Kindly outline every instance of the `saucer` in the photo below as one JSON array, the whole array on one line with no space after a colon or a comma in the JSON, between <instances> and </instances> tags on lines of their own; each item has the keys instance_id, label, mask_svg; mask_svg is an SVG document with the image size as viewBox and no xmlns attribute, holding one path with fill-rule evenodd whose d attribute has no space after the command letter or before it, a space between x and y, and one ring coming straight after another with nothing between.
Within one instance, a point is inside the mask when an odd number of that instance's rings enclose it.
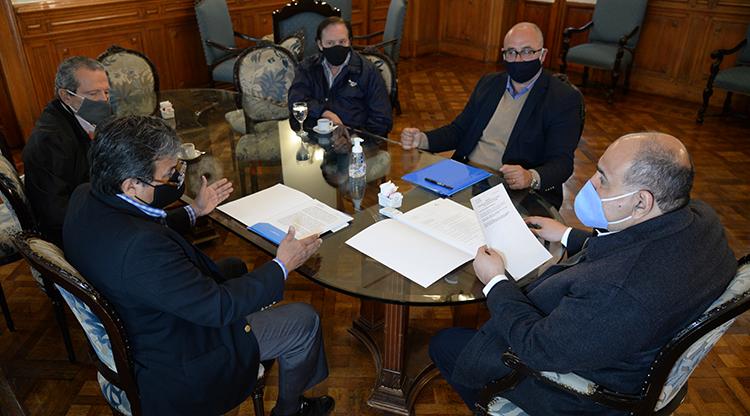
<instances>
[{"instance_id":1,"label":"saucer","mask_svg":"<svg viewBox=\"0 0 750 416\"><path fill-rule=\"evenodd\" d=\"M197 150L193 153L192 157L185 156L183 152L182 154L181 152L180 159L186 161L191 161L196 159L206 153L207 152Z\"/></svg>"},{"instance_id":2,"label":"saucer","mask_svg":"<svg viewBox=\"0 0 750 416\"><path fill-rule=\"evenodd\" d=\"M319 129L317 125L316 125L312 127L313 131L319 134L324 135L330 134L334 131L336 127L333 127L327 130Z\"/></svg>"}]
</instances>

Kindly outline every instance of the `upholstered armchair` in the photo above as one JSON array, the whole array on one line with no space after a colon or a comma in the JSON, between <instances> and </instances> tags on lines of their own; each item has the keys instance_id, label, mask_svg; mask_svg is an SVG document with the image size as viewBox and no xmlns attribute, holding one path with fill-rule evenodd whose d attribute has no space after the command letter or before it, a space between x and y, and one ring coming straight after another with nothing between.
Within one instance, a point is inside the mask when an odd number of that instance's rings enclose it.
<instances>
[{"instance_id":1,"label":"upholstered armchair","mask_svg":"<svg viewBox=\"0 0 750 416\"><path fill-rule=\"evenodd\" d=\"M696 123L703 123L706 110L707 110L710 98L712 96L714 87L726 90L727 92L723 107L722 115L727 115L731 110L731 102L733 93L737 93L746 95L750 95L750 25L748 28L745 39L731 49L719 49L711 53L711 57L713 61L706 87L703 93L703 103L698 112ZM735 65L724 69L720 69L722 62L725 57L737 53L737 59Z\"/></svg>"},{"instance_id":2,"label":"upholstered armchair","mask_svg":"<svg viewBox=\"0 0 750 416\"><path fill-rule=\"evenodd\" d=\"M5 157L0 156L0 196L3 202L3 210L10 217L10 221L3 224L3 238L4 242L0 243L3 254L18 252L15 246L10 240L12 235L22 231L37 231L35 218L25 194L23 183L13 165ZM51 300L56 320L62 334L69 361L74 363L76 359L69 331L66 320L63 303L60 293L32 266L30 272L41 288Z\"/></svg>"},{"instance_id":3,"label":"upholstered armchair","mask_svg":"<svg viewBox=\"0 0 750 416\"><path fill-rule=\"evenodd\" d=\"M686 395L688 378L705 356L732 324L737 316L750 309L750 256L745 256L739 263L737 274L725 291L704 313L680 332L661 350L652 364L649 373L638 394L626 394L613 391L573 373L562 374L536 370L528 367L511 351L504 353L502 359L505 365L514 370L507 376L489 383L483 390L476 406L480 415L522 416L527 414L511 402L501 396L502 391L512 388L524 377L532 377L553 387L585 399L591 400L610 408L628 412L632 415L668 415L675 411Z\"/></svg>"},{"instance_id":4,"label":"upholstered armchair","mask_svg":"<svg viewBox=\"0 0 750 416\"><path fill-rule=\"evenodd\" d=\"M640 29L644 18L648 0L598 0L595 7L592 21L579 28L566 28L563 33L561 73L566 73L568 62L584 65L583 80L583 86L587 84L589 73L589 67L611 71L611 84L607 93L607 100L611 104L622 69L625 69L624 91L628 92L631 69L633 65L635 49L638 43ZM570 41L573 34L590 31L588 42L570 48Z\"/></svg>"},{"instance_id":5,"label":"upholstered armchair","mask_svg":"<svg viewBox=\"0 0 750 416\"><path fill-rule=\"evenodd\" d=\"M379 71L385 83L386 89L389 95L392 107L396 109L397 114L401 115L401 108L398 96L398 82L396 65L394 63L388 56L374 50L368 49L360 52L361 55L373 63Z\"/></svg>"},{"instance_id":6,"label":"upholstered armchair","mask_svg":"<svg viewBox=\"0 0 750 416\"><path fill-rule=\"evenodd\" d=\"M280 44L282 40L293 34L303 31L304 39L303 57L311 56L319 52L315 41L317 28L321 21L330 16L341 16L341 11L324 1L318 0L298 0L287 4L282 8L275 11L272 13L274 43Z\"/></svg>"},{"instance_id":7,"label":"upholstered armchair","mask_svg":"<svg viewBox=\"0 0 750 416\"><path fill-rule=\"evenodd\" d=\"M159 79L157 70L153 63L143 53L113 45L96 58L106 69L110 84L110 100L117 116L134 115L152 115L157 107L157 93L159 89Z\"/></svg>"},{"instance_id":8,"label":"upholstered armchair","mask_svg":"<svg viewBox=\"0 0 750 416\"><path fill-rule=\"evenodd\" d=\"M49 281L54 285L70 308L86 335L97 367L97 380L103 395L115 415L137 416L142 414L137 384L134 369L132 348L123 323L115 309L66 259L61 249L32 232L25 232L14 237L14 243L23 257ZM259 366L258 380L252 395L256 416L263 416L263 390L265 386L265 369L263 365ZM263 363L268 367L272 361Z\"/></svg>"}]
</instances>

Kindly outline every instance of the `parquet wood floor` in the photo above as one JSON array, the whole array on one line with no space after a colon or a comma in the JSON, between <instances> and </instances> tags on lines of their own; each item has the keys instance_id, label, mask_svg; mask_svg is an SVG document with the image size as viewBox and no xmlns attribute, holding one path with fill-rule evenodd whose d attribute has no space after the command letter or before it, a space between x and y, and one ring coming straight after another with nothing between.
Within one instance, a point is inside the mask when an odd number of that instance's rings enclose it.
<instances>
[{"instance_id":1,"label":"parquet wood floor","mask_svg":"<svg viewBox=\"0 0 750 416\"><path fill-rule=\"evenodd\" d=\"M748 119L711 117L702 127L693 123L697 105L641 94L619 96L614 106L607 105L600 90L586 90L587 118L585 131L576 155L574 176L566 183L566 199L561 213L569 223L577 224L572 209L572 197L594 170L597 159L614 139L625 133L643 130L665 131L683 139L691 153L698 168L693 196L709 202L720 214L736 256L750 253L750 215L746 208L750 199L750 175L746 170L750 157L750 123ZM0 362L28 415L106 415L110 413L99 391L93 366L87 356L84 335L75 323L70 326L80 364L68 364L59 331L54 320L50 303L33 281L25 264L17 263L0 267L0 279L10 304L17 329L13 334L0 325ZM368 390L374 382L374 367L369 352L346 332L358 309L358 300L320 287L293 273L287 285L286 300L310 302L322 316L326 346L331 372L329 379L315 389L314 394L328 393L337 399L336 415L376 415L366 404ZM495 65L470 62L451 57L436 56L404 61L400 65L400 94L404 114L396 118L392 137L396 138L403 127L412 126L428 129L447 123L462 109L478 78L484 73L495 70ZM684 416L733 415L750 415L750 318L743 315L691 377L688 398L675 414ZM470 415L457 396L440 378L426 387L418 398L415 409L417 415ZM222 238L205 248L212 257L241 256L251 265L265 261L267 257L236 237L222 232ZM411 321L420 327L434 329L451 325L451 311L447 308L412 308ZM270 376L265 407L269 412L277 392L274 386L277 381L275 371ZM252 415L252 407L248 400L230 415ZM391 160L399 164L403 160L397 153Z\"/></svg>"}]
</instances>

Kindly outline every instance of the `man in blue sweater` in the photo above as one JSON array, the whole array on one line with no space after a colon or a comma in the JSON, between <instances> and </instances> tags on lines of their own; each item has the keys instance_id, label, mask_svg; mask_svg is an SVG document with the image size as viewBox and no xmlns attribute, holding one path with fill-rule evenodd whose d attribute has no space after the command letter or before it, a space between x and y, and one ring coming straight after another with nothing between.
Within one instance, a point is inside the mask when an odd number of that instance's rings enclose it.
<instances>
[{"instance_id":1,"label":"man in blue sweater","mask_svg":"<svg viewBox=\"0 0 750 416\"><path fill-rule=\"evenodd\" d=\"M488 381L502 377L511 371L501 362L501 354L509 348L528 365L537 370L564 373L573 372L617 392L638 393L660 348L703 312L724 290L736 272L736 262L716 213L703 202L689 200L694 171L687 149L675 137L658 133L639 133L624 136L613 143L599 160L597 171L581 190L575 199L575 212L582 223L595 229L593 234L569 228L549 218L530 217L526 221L540 225L537 234L548 241L560 241L567 249L569 260L549 268L542 276L523 291L504 275L505 268L501 253L481 247L474 261L474 269L484 288L491 317L480 329L452 328L440 332L431 341L430 354L437 367L472 409L479 391ZM528 377L502 395L531 415L572 414L620 415L625 414L551 387Z\"/></svg>"}]
</instances>

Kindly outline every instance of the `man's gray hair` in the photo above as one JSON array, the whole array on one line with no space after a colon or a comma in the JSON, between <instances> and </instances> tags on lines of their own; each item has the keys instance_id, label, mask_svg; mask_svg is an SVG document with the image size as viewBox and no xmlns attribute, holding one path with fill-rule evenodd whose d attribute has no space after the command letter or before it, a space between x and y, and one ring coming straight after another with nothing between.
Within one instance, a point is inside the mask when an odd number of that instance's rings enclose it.
<instances>
[{"instance_id":1,"label":"man's gray hair","mask_svg":"<svg viewBox=\"0 0 750 416\"><path fill-rule=\"evenodd\" d=\"M73 56L62 61L58 66L55 78L55 96L59 99L59 89L64 89L76 92L79 86L76 76L76 71L81 68L85 68L93 71L97 70L106 71L105 67L99 62L93 59L83 56Z\"/></svg>"},{"instance_id":2,"label":"man's gray hair","mask_svg":"<svg viewBox=\"0 0 750 416\"><path fill-rule=\"evenodd\" d=\"M90 178L93 189L108 195L115 195L122 192L121 187L123 181L129 178L150 181L154 179L155 162L162 159L176 158L180 149L181 142L175 131L159 118L143 116L126 116L120 118L110 119L98 126L96 130L96 139L93 143L90 153L91 164L90 171Z\"/></svg>"},{"instance_id":3,"label":"man's gray hair","mask_svg":"<svg viewBox=\"0 0 750 416\"><path fill-rule=\"evenodd\" d=\"M624 184L649 190L653 195L659 208L665 213L678 209L688 204L690 200L690 194L694 177L694 167L691 158L687 167L679 160L678 156L655 141L644 141L636 152L632 164L625 175ZM653 133L655 137L658 133Z\"/></svg>"}]
</instances>

